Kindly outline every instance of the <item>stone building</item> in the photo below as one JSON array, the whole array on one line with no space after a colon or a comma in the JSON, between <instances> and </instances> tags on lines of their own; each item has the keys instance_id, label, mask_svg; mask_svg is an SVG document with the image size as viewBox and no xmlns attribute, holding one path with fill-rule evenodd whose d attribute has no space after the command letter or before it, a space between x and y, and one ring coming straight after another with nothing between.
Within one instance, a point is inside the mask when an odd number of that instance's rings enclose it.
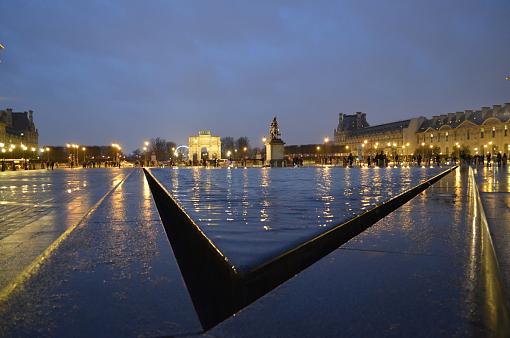
<instances>
[{"instance_id":1,"label":"stone building","mask_svg":"<svg viewBox=\"0 0 510 338\"><path fill-rule=\"evenodd\" d=\"M213 136L210 130L202 130L195 136L190 136L188 141L189 151L189 160L195 164L199 163L203 159L208 160L221 158L221 140L220 136Z\"/></svg>"},{"instance_id":2,"label":"stone building","mask_svg":"<svg viewBox=\"0 0 510 338\"><path fill-rule=\"evenodd\" d=\"M378 125L370 126L366 120L366 114L358 112L352 115L340 114L338 127L334 131L336 145L344 146L344 153L351 153L357 156L371 156L378 152L382 151L388 155L412 155L416 152L431 149L443 156L459 156L461 151L471 155L502 152L508 155L510 140L508 128L510 127L510 103L506 103L502 106L485 107L476 111L470 110L433 116L429 119L421 117Z\"/></svg>"},{"instance_id":3,"label":"stone building","mask_svg":"<svg viewBox=\"0 0 510 338\"><path fill-rule=\"evenodd\" d=\"M33 111L15 112L12 109L8 108L4 110L0 110L0 143L4 143L4 147L9 147L11 144L18 147L22 144L30 148L38 148L38 131L33 120Z\"/></svg>"},{"instance_id":4,"label":"stone building","mask_svg":"<svg viewBox=\"0 0 510 338\"><path fill-rule=\"evenodd\" d=\"M339 123L334 132L334 143L344 147L344 154L351 153L359 157L366 156L372 156L382 151L387 154L392 155L396 154L403 155L408 155L412 149L416 146L416 141L415 134L418 130L425 119L421 117L372 126L368 124L365 113L358 112L352 115L339 114Z\"/></svg>"},{"instance_id":5,"label":"stone building","mask_svg":"<svg viewBox=\"0 0 510 338\"><path fill-rule=\"evenodd\" d=\"M455 156L459 156L461 151L471 155L486 154L509 153L510 137L510 103L506 103L502 106L497 104L490 107L483 107L478 111L468 110L460 112L451 113L434 116L423 123L416 134L416 143L421 147L437 149L442 155Z\"/></svg>"}]
</instances>

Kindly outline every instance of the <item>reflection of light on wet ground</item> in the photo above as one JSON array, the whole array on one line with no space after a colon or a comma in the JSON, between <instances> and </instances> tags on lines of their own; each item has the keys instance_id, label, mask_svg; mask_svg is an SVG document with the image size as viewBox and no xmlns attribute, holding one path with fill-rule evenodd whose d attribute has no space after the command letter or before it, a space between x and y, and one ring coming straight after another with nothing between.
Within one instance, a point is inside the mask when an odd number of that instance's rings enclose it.
<instances>
[{"instance_id":1,"label":"reflection of light on wet ground","mask_svg":"<svg viewBox=\"0 0 510 338\"><path fill-rule=\"evenodd\" d=\"M443 168L407 168L403 169L383 168L348 169L329 167L319 168L298 168L276 169L267 168L235 169L152 169L152 173L164 184L178 202L190 215L211 239L235 261L249 260L251 256L263 257L264 253L273 252L319 233L324 229L343 222L418 184L425 179L435 175L444 170ZM168 179L169 172L173 179Z\"/></svg>"},{"instance_id":2,"label":"reflection of light on wet ground","mask_svg":"<svg viewBox=\"0 0 510 338\"><path fill-rule=\"evenodd\" d=\"M0 289L6 290L16 286L18 282L27 276L45 260L83 219L105 195L112 187L110 182L119 182L128 171L120 170L83 170L33 171L10 173L6 175L0 175L0 184L14 188L0 190L0 196L2 211L0 221L0 283ZM90 185L90 180L96 184Z\"/></svg>"},{"instance_id":3,"label":"reflection of light on wet ground","mask_svg":"<svg viewBox=\"0 0 510 338\"><path fill-rule=\"evenodd\" d=\"M262 189L262 200L260 212L260 222L264 222L268 221L269 215L268 210L271 206L269 191L270 178L269 173L270 168L263 168L261 171L261 179L260 186ZM264 230L269 230L272 228L267 223L263 225Z\"/></svg>"},{"instance_id":4,"label":"reflection of light on wet ground","mask_svg":"<svg viewBox=\"0 0 510 338\"><path fill-rule=\"evenodd\" d=\"M331 194L331 188L332 184L331 173L329 167L322 168L317 168L316 171L317 176L316 181L316 199L322 200L323 204L323 210L321 215L320 212L317 216L318 220L318 224L316 224L320 227L324 227L330 224L333 220L333 215L331 209L331 205L335 198Z\"/></svg>"}]
</instances>

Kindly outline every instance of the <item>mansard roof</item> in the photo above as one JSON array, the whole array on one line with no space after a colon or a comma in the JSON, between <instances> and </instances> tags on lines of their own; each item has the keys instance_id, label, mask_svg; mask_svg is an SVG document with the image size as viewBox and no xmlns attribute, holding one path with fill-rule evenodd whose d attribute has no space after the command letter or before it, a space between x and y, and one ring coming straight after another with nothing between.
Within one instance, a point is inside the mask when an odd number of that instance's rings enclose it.
<instances>
[{"instance_id":1,"label":"mansard roof","mask_svg":"<svg viewBox=\"0 0 510 338\"><path fill-rule=\"evenodd\" d=\"M410 123L411 119L400 121L377 125L371 126L356 130L349 131L349 135L356 136L368 134L388 132L395 131L400 131L404 128L408 127Z\"/></svg>"},{"instance_id":2,"label":"mansard roof","mask_svg":"<svg viewBox=\"0 0 510 338\"><path fill-rule=\"evenodd\" d=\"M30 120L26 112L22 112L24 113L12 113L12 129L19 131L32 131L34 126L32 122Z\"/></svg>"},{"instance_id":3,"label":"mansard roof","mask_svg":"<svg viewBox=\"0 0 510 338\"><path fill-rule=\"evenodd\" d=\"M469 122L475 125L481 125L490 119L496 119L502 122L510 121L510 113L498 112L493 109L483 109L485 110L459 112L453 113L443 114L424 121L418 130L418 132L423 132L429 129L439 130L442 126L448 126L453 129L458 127L465 122Z\"/></svg>"}]
</instances>

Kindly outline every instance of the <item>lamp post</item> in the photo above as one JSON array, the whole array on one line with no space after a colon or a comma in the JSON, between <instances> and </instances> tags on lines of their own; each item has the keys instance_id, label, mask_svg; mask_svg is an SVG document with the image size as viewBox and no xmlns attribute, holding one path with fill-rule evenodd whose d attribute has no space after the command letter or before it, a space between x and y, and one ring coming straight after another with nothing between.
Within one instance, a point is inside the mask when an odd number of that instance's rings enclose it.
<instances>
[{"instance_id":1,"label":"lamp post","mask_svg":"<svg viewBox=\"0 0 510 338\"><path fill-rule=\"evenodd\" d=\"M324 140L324 150L325 164L328 164L329 150L328 144L330 140L329 137L325 137Z\"/></svg>"},{"instance_id":2,"label":"lamp post","mask_svg":"<svg viewBox=\"0 0 510 338\"><path fill-rule=\"evenodd\" d=\"M27 165L26 150L29 148L27 147L22 143L20 145L22 150L22 154L24 163L24 169L27 170Z\"/></svg>"},{"instance_id":3,"label":"lamp post","mask_svg":"<svg viewBox=\"0 0 510 338\"><path fill-rule=\"evenodd\" d=\"M66 148L68 149L68 155L69 161L71 165L72 168L72 155L70 153L70 146L71 146L70 144L66 144Z\"/></svg>"},{"instance_id":4,"label":"lamp post","mask_svg":"<svg viewBox=\"0 0 510 338\"><path fill-rule=\"evenodd\" d=\"M86 162L86 147L82 147L83 155L83 161Z\"/></svg>"},{"instance_id":5,"label":"lamp post","mask_svg":"<svg viewBox=\"0 0 510 338\"><path fill-rule=\"evenodd\" d=\"M148 165L147 160L147 153L149 145L149 143L150 142L146 141L144 143L144 166L147 166Z\"/></svg>"},{"instance_id":6,"label":"lamp post","mask_svg":"<svg viewBox=\"0 0 510 338\"><path fill-rule=\"evenodd\" d=\"M114 161L120 168L120 164L119 153L121 149L122 149L120 145L116 143L112 143L112 148L114 148Z\"/></svg>"},{"instance_id":7,"label":"lamp post","mask_svg":"<svg viewBox=\"0 0 510 338\"><path fill-rule=\"evenodd\" d=\"M5 171L5 161L4 163L6 150L3 146L1 150L2 156L1 171Z\"/></svg>"},{"instance_id":8,"label":"lamp post","mask_svg":"<svg viewBox=\"0 0 510 338\"><path fill-rule=\"evenodd\" d=\"M32 156L34 160L36 159L36 155L35 154L37 150L35 147L31 147L32 155Z\"/></svg>"},{"instance_id":9,"label":"lamp post","mask_svg":"<svg viewBox=\"0 0 510 338\"><path fill-rule=\"evenodd\" d=\"M0 143L1 152L2 154L1 171L5 171L5 166L4 162L6 149L5 148L4 149L5 145L4 143Z\"/></svg>"}]
</instances>

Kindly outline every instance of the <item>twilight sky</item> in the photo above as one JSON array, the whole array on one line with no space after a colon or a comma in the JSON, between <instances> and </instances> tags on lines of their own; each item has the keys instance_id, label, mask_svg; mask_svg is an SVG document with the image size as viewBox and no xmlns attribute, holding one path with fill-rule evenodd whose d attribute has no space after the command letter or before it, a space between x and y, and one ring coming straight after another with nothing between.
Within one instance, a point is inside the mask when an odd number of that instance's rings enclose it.
<instances>
[{"instance_id":1,"label":"twilight sky","mask_svg":"<svg viewBox=\"0 0 510 338\"><path fill-rule=\"evenodd\" d=\"M278 115L284 141L288 144L320 143L324 136L332 136L339 113L366 112L370 124L377 124L420 115L425 116L510 102L510 82L504 79L510 72L510 1L506 0L340 1L168 1L70 1L45 1L1 0L0 5L0 41L5 47L0 54L0 108L12 107L16 110L34 110L42 144L62 144L69 142L84 144L107 144L118 141L129 151L140 146L145 138L160 136L179 143L187 142L187 136L201 129L209 129L221 136L248 136L254 146L260 146L260 139L267 131L273 115Z\"/></svg>"}]
</instances>

